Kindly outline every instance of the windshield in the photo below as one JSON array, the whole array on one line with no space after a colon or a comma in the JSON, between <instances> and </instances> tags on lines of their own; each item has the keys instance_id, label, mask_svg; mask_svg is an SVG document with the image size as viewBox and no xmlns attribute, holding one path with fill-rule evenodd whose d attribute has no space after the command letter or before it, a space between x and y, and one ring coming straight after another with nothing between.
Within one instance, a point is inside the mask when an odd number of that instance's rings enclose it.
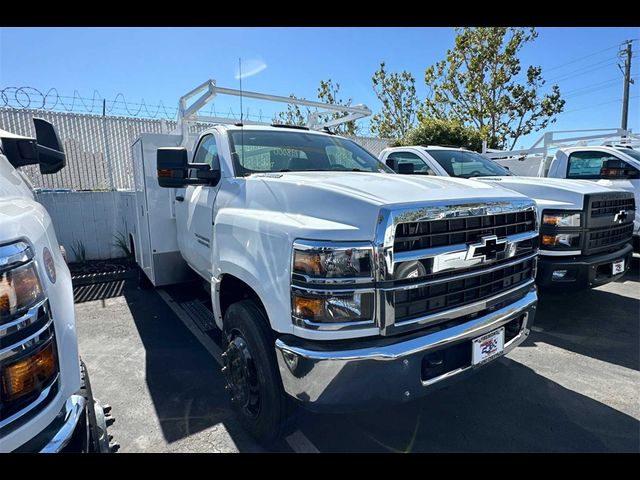
<instances>
[{"instance_id":1,"label":"windshield","mask_svg":"<svg viewBox=\"0 0 640 480\"><path fill-rule=\"evenodd\" d=\"M230 131L229 135L234 163L238 176L267 172L318 171L346 171L392 173L394 172L353 141L329 135L323 135L298 131L260 130L243 129Z\"/></svg>"},{"instance_id":2,"label":"windshield","mask_svg":"<svg viewBox=\"0 0 640 480\"><path fill-rule=\"evenodd\" d=\"M640 152L636 150L634 150L630 148L618 148L619 151L635 159L636 160L640 161Z\"/></svg>"},{"instance_id":3,"label":"windshield","mask_svg":"<svg viewBox=\"0 0 640 480\"><path fill-rule=\"evenodd\" d=\"M475 152L460 150L432 150L430 149L426 152L433 157L450 176L465 178L491 176L503 176L514 175L505 168L493 161L486 158Z\"/></svg>"}]
</instances>

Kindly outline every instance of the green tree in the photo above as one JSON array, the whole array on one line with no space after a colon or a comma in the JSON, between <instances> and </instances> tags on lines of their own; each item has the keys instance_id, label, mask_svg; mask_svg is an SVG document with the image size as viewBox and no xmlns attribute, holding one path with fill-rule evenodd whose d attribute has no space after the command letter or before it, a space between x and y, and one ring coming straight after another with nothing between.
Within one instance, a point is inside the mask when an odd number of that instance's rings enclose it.
<instances>
[{"instance_id":1,"label":"green tree","mask_svg":"<svg viewBox=\"0 0 640 480\"><path fill-rule=\"evenodd\" d=\"M308 125L312 111L306 107L301 108L300 106L288 103L286 112L280 112L274 117L273 122L291 125ZM318 89L318 101L330 104L350 106L352 102L351 98L345 100L339 97L340 83L333 83L332 79L321 80ZM358 132L358 128L353 120L332 128L332 131L342 135L348 135L355 136ZM341 118L349 114L338 112L333 112L325 114L320 114L318 120L322 123L335 119ZM290 98L296 99L297 97L291 94Z\"/></svg>"},{"instance_id":2,"label":"green tree","mask_svg":"<svg viewBox=\"0 0 640 480\"><path fill-rule=\"evenodd\" d=\"M382 111L373 115L370 128L372 133L384 138L392 138L396 139L404 137L415 125L416 115L419 104L416 93L414 76L407 71L388 73L385 62L381 62L379 69L372 76L373 90L382 104Z\"/></svg>"},{"instance_id":3,"label":"green tree","mask_svg":"<svg viewBox=\"0 0 640 480\"><path fill-rule=\"evenodd\" d=\"M353 103L351 98L344 100L339 97L340 85L339 83L333 83L332 79L325 80L321 80L318 90L318 97L319 101L330 104L349 106ZM355 121L345 122L332 128L333 131L341 135L347 135L354 136L358 134L358 130ZM332 112L332 113L319 116L320 122L323 123L332 120L341 118L348 115L348 113L336 112Z\"/></svg>"},{"instance_id":4,"label":"green tree","mask_svg":"<svg viewBox=\"0 0 640 480\"><path fill-rule=\"evenodd\" d=\"M538 35L534 28L496 27L486 27L474 28L456 28L457 34L454 47L448 51L445 59L428 68L425 73L425 82L432 90L431 94L425 101L418 114L419 119L430 117L457 120L465 125L471 125L480 130L492 148L513 148L519 137L545 128L555 121L555 116L563 110L565 102L561 97L559 86L553 85L549 93L540 92L545 84L540 66L528 66L523 79L517 78L523 69L518 55L523 46L534 40Z\"/></svg>"},{"instance_id":5,"label":"green tree","mask_svg":"<svg viewBox=\"0 0 640 480\"><path fill-rule=\"evenodd\" d=\"M481 151L482 145L483 137L480 131L472 127L463 125L460 121L456 120L429 118L425 118L420 122L418 126L410 131L403 138L396 142L394 146L409 145L440 145L462 147L477 151Z\"/></svg>"},{"instance_id":6,"label":"green tree","mask_svg":"<svg viewBox=\"0 0 640 480\"><path fill-rule=\"evenodd\" d=\"M303 110L299 105L291 104L287 104L287 110L284 112L280 112L273 118L272 122L280 124L302 126L307 125L310 111L306 106ZM296 95L290 94L288 98L297 99Z\"/></svg>"}]
</instances>

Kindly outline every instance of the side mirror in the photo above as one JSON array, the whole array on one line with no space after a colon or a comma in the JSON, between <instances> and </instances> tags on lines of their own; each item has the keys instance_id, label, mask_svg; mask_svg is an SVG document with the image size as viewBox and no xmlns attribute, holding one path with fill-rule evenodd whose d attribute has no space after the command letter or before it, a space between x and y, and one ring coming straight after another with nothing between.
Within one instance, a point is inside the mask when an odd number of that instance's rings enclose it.
<instances>
[{"instance_id":1,"label":"side mirror","mask_svg":"<svg viewBox=\"0 0 640 480\"><path fill-rule=\"evenodd\" d=\"M413 174L414 172L414 164L412 163L407 162L405 163L399 163L397 172L400 174Z\"/></svg>"},{"instance_id":2,"label":"side mirror","mask_svg":"<svg viewBox=\"0 0 640 480\"><path fill-rule=\"evenodd\" d=\"M390 158L388 158L385 163L386 163L386 165L397 173L397 167L398 163L397 160Z\"/></svg>"},{"instance_id":3,"label":"side mirror","mask_svg":"<svg viewBox=\"0 0 640 480\"><path fill-rule=\"evenodd\" d=\"M33 119L36 131L36 139L12 134L6 132L0 131L0 137L2 141L3 150L9 161L16 169L23 166L39 164L41 174L52 174L57 172L66 166L66 158L58 136L52 124L43 119L37 118Z\"/></svg>"},{"instance_id":4,"label":"side mirror","mask_svg":"<svg viewBox=\"0 0 640 480\"><path fill-rule=\"evenodd\" d=\"M221 174L219 169L211 169L208 164L189 164L187 150L183 147L165 147L157 149L157 174L159 186L165 188L180 188L190 185L205 185L216 184L220 179ZM190 170L196 170L196 178L189 178L189 174Z\"/></svg>"},{"instance_id":5,"label":"side mirror","mask_svg":"<svg viewBox=\"0 0 640 480\"><path fill-rule=\"evenodd\" d=\"M626 178L633 175L633 168L621 159L615 159L611 158L604 161L600 172L601 176L608 178Z\"/></svg>"},{"instance_id":6,"label":"side mirror","mask_svg":"<svg viewBox=\"0 0 640 480\"><path fill-rule=\"evenodd\" d=\"M40 118L33 118L34 123L39 156L38 160L41 174L51 174L56 173L66 166L66 157L56 130L50 122Z\"/></svg>"},{"instance_id":7,"label":"side mirror","mask_svg":"<svg viewBox=\"0 0 640 480\"><path fill-rule=\"evenodd\" d=\"M402 174L414 174L414 164L409 162L399 163L398 160L390 158L386 160L386 165L397 173Z\"/></svg>"}]
</instances>

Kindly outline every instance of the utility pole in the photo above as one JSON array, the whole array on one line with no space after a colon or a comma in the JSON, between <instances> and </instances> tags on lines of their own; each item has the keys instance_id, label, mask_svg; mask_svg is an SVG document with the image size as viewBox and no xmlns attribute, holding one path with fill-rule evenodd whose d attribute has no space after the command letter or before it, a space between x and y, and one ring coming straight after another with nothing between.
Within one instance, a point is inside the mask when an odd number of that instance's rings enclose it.
<instances>
[{"instance_id":1,"label":"utility pole","mask_svg":"<svg viewBox=\"0 0 640 480\"><path fill-rule=\"evenodd\" d=\"M624 71L624 88L622 110L621 128L625 130L627 129L628 119L629 95L629 85L634 82L631 78L631 70L632 48L632 44L631 40L626 40L626 55Z\"/></svg>"}]
</instances>

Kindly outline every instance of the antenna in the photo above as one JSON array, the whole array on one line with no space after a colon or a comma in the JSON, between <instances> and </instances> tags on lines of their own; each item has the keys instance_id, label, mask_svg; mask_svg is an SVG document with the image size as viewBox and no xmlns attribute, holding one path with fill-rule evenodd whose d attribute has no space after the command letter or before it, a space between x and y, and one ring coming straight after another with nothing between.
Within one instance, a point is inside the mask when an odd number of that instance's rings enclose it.
<instances>
[{"instance_id":1,"label":"antenna","mask_svg":"<svg viewBox=\"0 0 640 480\"><path fill-rule=\"evenodd\" d=\"M241 61L241 57L239 57L239 90L240 96L239 94L240 100L240 122L242 125L243 121L243 105L242 100L243 102L242 87L242 80Z\"/></svg>"}]
</instances>

